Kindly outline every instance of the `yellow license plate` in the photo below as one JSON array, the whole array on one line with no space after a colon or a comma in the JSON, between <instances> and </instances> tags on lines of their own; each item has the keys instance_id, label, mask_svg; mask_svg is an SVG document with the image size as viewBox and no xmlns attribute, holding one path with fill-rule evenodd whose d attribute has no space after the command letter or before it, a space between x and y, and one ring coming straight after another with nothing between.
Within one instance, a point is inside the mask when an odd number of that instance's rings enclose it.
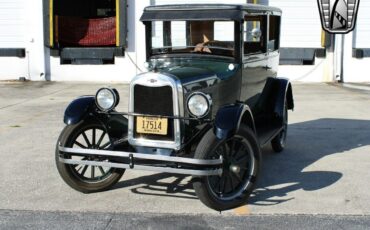
<instances>
[{"instance_id":1,"label":"yellow license plate","mask_svg":"<svg viewBox=\"0 0 370 230\"><path fill-rule=\"evenodd\" d=\"M166 118L145 117L144 117L137 117L136 122L136 129L137 133L146 134L166 135L167 135L168 125L168 119Z\"/></svg>"}]
</instances>

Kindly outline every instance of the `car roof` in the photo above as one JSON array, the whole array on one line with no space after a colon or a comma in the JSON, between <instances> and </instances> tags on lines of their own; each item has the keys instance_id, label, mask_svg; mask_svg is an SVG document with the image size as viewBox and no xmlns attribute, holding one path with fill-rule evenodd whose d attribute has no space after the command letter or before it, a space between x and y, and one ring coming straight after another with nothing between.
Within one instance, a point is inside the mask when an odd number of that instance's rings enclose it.
<instances>
[{"instance_id":1,"label":"car roof","mask_svg":"<svg viewBox=\"0 0 370 230\"><path fill-rule=\"evenodd\" d=\"M281 9L274 7L264 5L254 4L175 4L169 5L163 5L149 6L145 8L145 11L154 11L175 10L240 10L244 11L245 10L266 11L270 11L281 12Z\"/></svg>"},{"instance_id":2,"label":"car roof","mask_svg":"<svg viewBox=\"0 0 370 230\"><path fill-rule=\"evenodd\" d=\"M141 18L141 21L168 20L239 20L243 18L245 14L263 14L267 12L279 15L283 12L278 8L269 6L254 4L177 4L175 5L165 5L149 6L144 9L144 12Z\"/></svg>"}]
</instances>

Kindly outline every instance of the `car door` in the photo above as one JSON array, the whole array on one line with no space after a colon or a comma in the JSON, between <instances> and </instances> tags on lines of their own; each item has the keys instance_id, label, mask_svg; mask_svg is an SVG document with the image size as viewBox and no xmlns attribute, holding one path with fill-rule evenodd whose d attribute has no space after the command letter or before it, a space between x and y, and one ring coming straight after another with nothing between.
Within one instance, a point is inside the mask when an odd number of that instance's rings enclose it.
<instances>
[{"instance_id":1,"label":"car door","mask_svg":"<svg viewBox=\"0 0 370 230\"><path fill-rule=\"evenodd\" d=\"M253 113L257 113L256 106L264 87L267 79L270 74L268 65L267 40L267 15L262 15L260 16L246 16L244 22L243 28L244 33L243 40L244 45L243 56L243 64L242 79L241 96L240 100L246 103L251 108Z\"/></svg>"},{"instance_id":2,"label":"car door","mask_svg":"<svg viewBox=\"0 0 370 230\"><path fill-rule=\"evenodd\" d=\"M280 46L280 34L281 16L277 15L269 15L269 22L268 35L269 33L267 45L268 57L268 63L267 68L269 72L270 73L268 73L270 77L276 77L278 69L279 63L280 54L279 50Z\"/></svg>"}]
</instances>

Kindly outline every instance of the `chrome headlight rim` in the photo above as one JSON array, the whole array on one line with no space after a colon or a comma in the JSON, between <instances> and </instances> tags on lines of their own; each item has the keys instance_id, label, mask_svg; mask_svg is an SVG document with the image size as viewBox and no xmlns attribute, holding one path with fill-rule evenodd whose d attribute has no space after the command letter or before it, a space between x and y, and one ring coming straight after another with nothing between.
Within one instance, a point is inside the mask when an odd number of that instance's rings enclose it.
<instances>
[{"instance_id":1,"label":"chrome headlight rim","mask_svg":"<svg viewBox=\"0 0 370 230\"><path fill-rule=\"evenodd\" d=\"M117 90L113 88L103 87L98 90L95 96L95 103L99 110L104 111L102 112L107 112L111 111L118 105L120 98ZM113 98L113 102L112 104L109 108L105 108L100 105L99 103L98 96L101 91L104 91L102 90L107 90L111 94Z\"/></svg>"},{"instance_id":2,"label":"chrome headlight rim","mask_svg":"<svg viewBox=\"0 0 370 230\"><path fill-rule=\"evenodd\" d=\"M212 104L212 100L211 96L205 93L201 92L193 92L187 97L186 104L187 109L189 114L194 117L199 118L199 119L202 118L206 117L209 113L211 109ZM189 107L189 102L192 97L198 95L199 95L203 97L207 103L207 109L205 113L203 115L199 116L192 113Z\"/></svg>"}]
</instances>

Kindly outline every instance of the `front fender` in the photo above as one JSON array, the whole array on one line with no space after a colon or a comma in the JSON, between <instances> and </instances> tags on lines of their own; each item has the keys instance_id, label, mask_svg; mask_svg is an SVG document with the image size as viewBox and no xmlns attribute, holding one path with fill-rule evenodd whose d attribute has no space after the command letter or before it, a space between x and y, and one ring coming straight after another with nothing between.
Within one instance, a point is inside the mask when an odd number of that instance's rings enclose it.
<instances>
[{"instance_id":1,"label":"front fender","mask_svg":"<svg viewBox=\"0 0 370 230\"><path fill-rule=\"evenodd\" d=\"M67 125L73 125L79 123L84 118L86 114L88 114L89 110L95 106L95 97L93 96L84 96L76 99L69 104L65 111L64 116L64 123Z\"/></svg>"},{"instance_id":2,"label":"front fender","mask_svg":"<svg viewBox=\"0 0 370 230\"><path fill-rule=\"evenodd\" d=\"M90 120L95 120L99 122L104 126L106 131L112 139L120 139L123 137L127 136L128 126L128 122L127 118L121 115L110 114L106 114L98 113L96 109L95 100L95 96L84 96L79 98L78 98L71 102L65 111L64 118L64 123L67 125L74 125L80 122L85 119Z\"/></svg>"},{"instance_id":3,"label":"front fender","mask_svg":"<svg viewBox=\"0 0 370 230\"><path fill-rule=\"evenodd\" d=\"M232 104L234 105L229 105L225 106L218 110L215 120L214 125L214 133L218 139L226 139L231 137L236 133L239 128L240 124L244 119L242 118L250 117L253 121L253 117L250 109L247 105L243 104ZM254 131L254 123L252 120L252 127L251 127Z\"/></svg>"}]
</instances>

